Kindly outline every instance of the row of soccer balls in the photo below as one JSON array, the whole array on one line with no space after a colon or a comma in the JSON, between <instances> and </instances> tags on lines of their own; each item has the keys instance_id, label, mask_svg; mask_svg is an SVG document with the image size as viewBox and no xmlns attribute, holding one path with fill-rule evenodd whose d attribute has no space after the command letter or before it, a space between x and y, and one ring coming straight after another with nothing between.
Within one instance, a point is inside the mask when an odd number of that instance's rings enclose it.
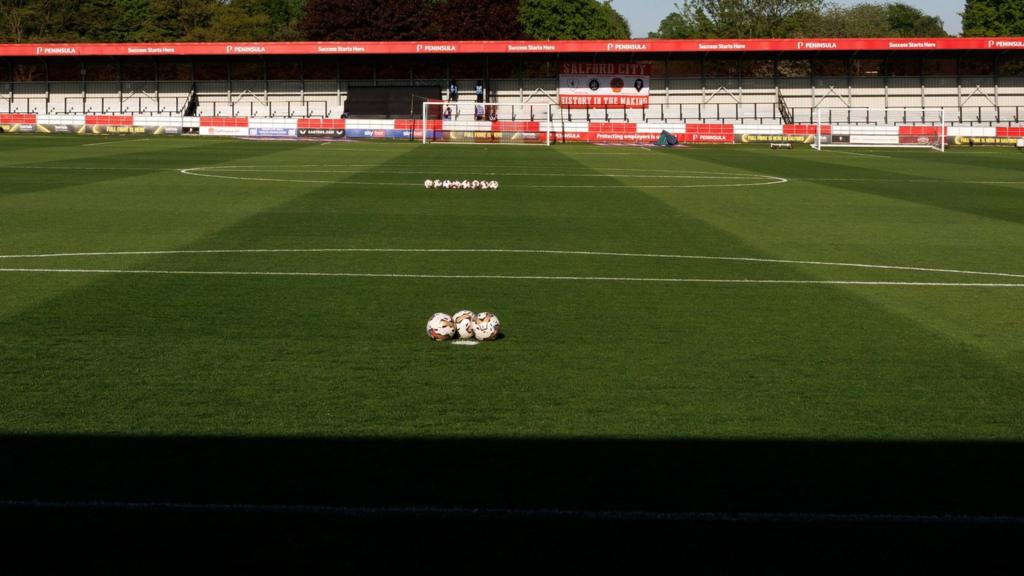
<instances>
[{"instance_id":1,"label":"row of soccer balls","mask_svg":"<svg viewBox=\"0 0 1024 576\"><path fill-rule=\"evenodd\" d=\"M499 187L499 182L495 180L486 181L484 180L465 180L461 181L455 180L431 180L429 179L424 181L425 188L429 189L433 188L456 189L486 189L497 190Z\"/></svg>"},{"instance_id":2,"label":"row of soccer balls","mask_svg":"<svg viewBox=\"0 0 1024 576\"><path fill-rule=\"evenodd\" d=\"M479 341L493 341L501 334L502 328L500 321L494 314L487 312L476 314L467 310L462 310L452 316L442 313L434 314L428 321L426 329L428 337L436 341L443 341L455 338L462 339L475 339Z\"/></svg>"}]
</instances>

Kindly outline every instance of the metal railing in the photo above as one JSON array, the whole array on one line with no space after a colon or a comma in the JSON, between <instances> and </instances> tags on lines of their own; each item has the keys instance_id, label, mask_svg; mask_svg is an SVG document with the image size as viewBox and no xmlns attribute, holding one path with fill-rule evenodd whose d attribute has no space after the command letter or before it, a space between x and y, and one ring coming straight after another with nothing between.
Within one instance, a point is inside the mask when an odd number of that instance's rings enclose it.
<instances>
[{"instance_id":1,"label":"metal railing","mask_svg":"<svg viewBox=\"0 0 1024 576\"><path fill-rule=\"evenodd\" d=\"M818 109L824 110L823 122L859 123L864 124L892 123L892 119L851 119L844 115L845 108L791 107L781 100L776 103L743 104L725 103L703 104L693 103L651 104L647 109L630 109L618 107L580 109L553 109L555 115L565 122L618 122L795 124L815 124ZM188 100L188 96L160 96L159 103L151 96L94 96L83 99L80 95L60 94L25 96L0 93L0 113L70 114L136 114L160 116L180 116ZM199 95L199 115L227 117L312 118L340 117L343 107L326 99L314 100L300 99L263 102L253 101L232 101L224 96L215 97ZM1024 123L1024 106L936 106L932 107L899 107L903 110L945 110L947 123L970 126L988 126ZM910 115L897 121L909 124L930 123ZM503 113L500 120L519 119L525 115L517 112L514 119ZM520 104L525 108L532 105Z\"/></svg>"}]
</instances>

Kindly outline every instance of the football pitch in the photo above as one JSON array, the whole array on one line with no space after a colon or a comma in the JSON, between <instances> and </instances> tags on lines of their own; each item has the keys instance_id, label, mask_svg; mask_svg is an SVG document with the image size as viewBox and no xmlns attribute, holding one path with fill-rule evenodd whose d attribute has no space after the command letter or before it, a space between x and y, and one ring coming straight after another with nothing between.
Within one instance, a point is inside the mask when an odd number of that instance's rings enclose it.
<instances>
[{"instance_id":1,"label":"football pitch","mask_svg":"<svg viewBox=\"0 0 1024 576\"><path fill-rule=\"evenodd\" d=\"M1024 435L1024 155L1003 149L777 151L752 146L649 149L631 147L456 145L250 141L208 138L109 138L0 136L0 431L4 435L88 435L130 437L203 437L803 440L824 441L1022 441ZM433 312L493 311L503 322L505 338L470 348L432 341L423 328ZM500 190L425 190L424 179L496 179Z\"/></svg>"}]
</instances>

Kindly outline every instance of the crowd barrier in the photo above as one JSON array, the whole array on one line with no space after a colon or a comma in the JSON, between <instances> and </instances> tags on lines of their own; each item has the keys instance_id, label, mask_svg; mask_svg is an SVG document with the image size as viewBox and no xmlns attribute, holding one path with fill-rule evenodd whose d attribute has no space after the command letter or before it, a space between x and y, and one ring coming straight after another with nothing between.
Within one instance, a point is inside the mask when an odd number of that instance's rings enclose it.
<instances>
[{"instance_id":1,"label":"crowd barrier","mask_svg":"<svg viewBox=\"0 0 1024 576\"><path fill-rule=\"evenodd\" d=\"M608 144L648 144L657 141L663 130L671 133L684 143L714 144L791 142L812 144L819 135L819 126L812 124L763 125L759 124L705 124L650 122L645 123L468 121L448 120L370 120L362 119L183 117L117 115L66 115L0 114L0 132L9 133L147 134L195 134L199 135L256 138L379 139L423 140L425 134L428 141L506 141L528 143L582 142ZM948 143L955 145L1013 145L1024 136L1024 126L948 126L945 135ZM931 135L940 127L911 125L899 126L822 125L821 136L841 135L868 136L898 141L923 134L922 130Z\"/></svg>"}]
</instances>

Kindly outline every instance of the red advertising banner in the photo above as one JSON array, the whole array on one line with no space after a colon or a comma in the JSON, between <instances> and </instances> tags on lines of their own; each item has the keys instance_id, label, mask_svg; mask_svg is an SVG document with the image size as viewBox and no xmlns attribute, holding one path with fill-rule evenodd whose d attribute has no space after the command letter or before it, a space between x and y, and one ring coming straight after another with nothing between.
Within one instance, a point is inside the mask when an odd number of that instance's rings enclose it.
<instances>
[{"instance_id":1,"label":"red advertising banner","mask_svg":"<svg viewBox=\"0 0 1024 576\"><path fill-rule=\"evenodd\" d=\"M765 52L944 51L984 50L995 51L1024 50L1024 37L1003 37L999 38L885 38L801 39L659 40L491 41L370 42L167 43L151 44L0 44L0 57L165 56L256 56L279 55L448 54L509 54L532 53L568 54L648 53Z\"/></svg>"}]
</instances>

